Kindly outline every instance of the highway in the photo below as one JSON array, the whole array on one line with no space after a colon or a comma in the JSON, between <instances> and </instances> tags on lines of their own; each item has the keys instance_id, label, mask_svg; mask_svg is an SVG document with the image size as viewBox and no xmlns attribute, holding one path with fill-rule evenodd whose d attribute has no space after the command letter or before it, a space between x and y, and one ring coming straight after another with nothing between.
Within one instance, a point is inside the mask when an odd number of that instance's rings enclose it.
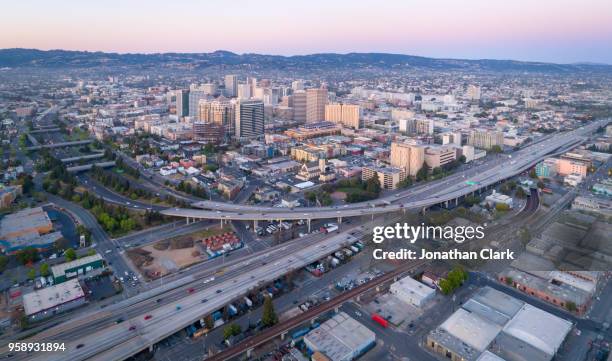
<instances>
[{"instance_id":1,"label":"highway","mask_svg":"<svg viewBox=\"0 0 612 361\"><path fill-rule=\"evenodd\" d=\"M331 253L336 249L359 239L363 233L367 231L366 226L355 226L343 232L329 236L304 239L277 246L268 251L259 252L246 259L240 259L228 264L221 273L218 269L209 271L206 278L193 275L184 278L199 282L199 287L190 293L183 287L173 288L167 293L159 295L158 290L147 291L124 302L110 306L103 310L65 323L50 329L32 338L38 340L58 340L67 341L67 350L70 350L70 357L63 353L36 355L32 359L57 360L118 360L126 358L163 339L198 319L240 297L252 289L266 284L282 276L293 269L298 269ZM148 320L144 320L143 309L152 308L147 314L153 316ZM119 324L113 324L120 316L126 320ZM136 331L129 330L130 326L136 326ZM181 305L181 310L176 309L177 304ZM201 280L212 280L205 283ZM84 345L77 349L78 344ZM162 299L159 304L156 299ZM203 298L208 300L202 303Z\"/></svg>"},{"instance_id":2,"label":"highway","mask_svg":"<svg viewBox=\"0 0 612 361\"><path fill-rule=\"evenodd\" d=\"M425 184L418 192L413 189L407 189L389 197L379 199L375 201L364 202L338 207L299 208L293 209L258 206L239 205L218 202L200 201L196 205L207 209L170 208L160 212L165 215L201 219L236 220L276 220L323 219L381 214L406 209L419 209L457 199L514 176L528 169L546 157L555 154L561 153L570 149L584 140L583 136L594 131L603 122L599 121L572 131L557 135L546 140L532 145L512 154L512 158L503 158L494 165L464 172L445 179L441 182L429 185Z\"/></svg>"}]
</instances>

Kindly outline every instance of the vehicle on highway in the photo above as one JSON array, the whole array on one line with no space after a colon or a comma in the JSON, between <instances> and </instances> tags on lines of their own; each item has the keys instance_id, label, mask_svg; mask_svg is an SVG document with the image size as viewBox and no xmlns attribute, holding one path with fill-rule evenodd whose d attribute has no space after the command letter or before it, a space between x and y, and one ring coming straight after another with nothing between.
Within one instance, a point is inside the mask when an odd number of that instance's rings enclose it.
<instances>
[{"instance_id":1,"label":"vehicle on highway","mask_svg":"<svg viewBox=\"0 0 612 361\"><path fill-rule=\"evenodd\" d=\"M160 303L162 300L162 298L158 298L157 300L156 298L156 303Z\"/></svg>"},{"instance_id":2,"label":"vehicle on highway","mask_svg":"<svg viewBox=\"0 0 612 361\"><path fill-rule=\"evenodd\" d=\"M148 320L152 318L152 315L148 314L149 315L145 315L144 320Z\"/></svg>"},{"instance_id":3,"label":"vehicle on highway","mask_svg":"<svg viewBox=\"0 0 612 361\"><path fill-rule=\"evenodd\" d=\"M203 299L202 298L201 303L205 303L209 300L207 299Z\"/></svg>"},{"instance_id":4,"label":"vehicle on highway","mask_svg":"<svg viewBox=\"0 0 612 361\"><path fill-rule=\"evenodd\" d=\"M118 324L124 321L123 318L118 318L120 319L117 319L115 323Z\"/></svg>"},{"instance_id":5,"label":"vehicle on highway","mask_svg":"<svg viewBox=\"0 0 612 361\"><path fill-rule=\"evenodd\" d=\"M80 349L80 348L84 347L84 344L78 344L76 347L76 349Z\"/></svg>"},{"instance_id":6,"label":"vehicle on highway","mask_svg":"<svg viewBox=\"0 0 612 361\"><path fill-rule=\"evenodd\" d=\"M181 308L181 305L176 305L176 309L177 311L181 310L182 306Z\"/></svg>"},{"instance_id":7,"label":"vehicle on highway","mask_svg":"<svg viewBox=\"0 0 612 361\"><path fill-rule=\"evenodd\" d=\"M133 331L136 330L136 326L131 326L130 328L129 326L129 331Z\"/></svg>"},{"instance_id":8,"label":"vehicle on highway","mask_svg":"<svg viewBox=\"0 0 612 361\"><path fill-rule=\"evenodd\" d=\"M223 290L220 289L216 290L217 295L218 294L223 292L221 291Z\"/></svg>"},{"instance_id":9,"label":"vehicle on highway","mask_svg":"<svg viewBox=\"0 0 612 361\"><path fill-rule=\"evenodd\" d=\"M188 293L192 293L196 290L193 288L189 288L188 291Z\"/></svg>"}]
</instances>

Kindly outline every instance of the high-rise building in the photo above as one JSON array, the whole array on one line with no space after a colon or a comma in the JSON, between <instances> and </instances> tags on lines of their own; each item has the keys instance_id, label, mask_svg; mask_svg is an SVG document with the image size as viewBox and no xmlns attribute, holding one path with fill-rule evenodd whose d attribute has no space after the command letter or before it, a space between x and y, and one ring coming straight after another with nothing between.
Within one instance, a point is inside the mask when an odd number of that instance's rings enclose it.
<instances>
[{"instance_id":1,"label":"high-rise building","mask_svg":"<svg viewBox=\"0 0 612 361\"><path fill-rule=\"evenodd\" d=\"M306 91L307 98L306 105L306 122L310 123L323 121L325 118L325 106L327 103L328 94L327 89L323 88L313 88Z\"/></svg>"},{"instance_id":2,"label":"high-rise building","mask_svg":"<svg viewBox=\"0 0 612 361\"><path fill-rule=\"evenodd\" d=\"M189 106L188 108L189 112L189 116L192 117L197 118L199 111L199 106L200 100L204 100L208 99L209 96L206 91L195 89L197 90L192 89L189 93Z\"/></svg>"},{"instance_id":3,"label":"high-rise building","mask_svg":"<svg viewBox=\"0 0 612 361\"><path fill-rule=\"evenodd\" d=\"M405 119L403 118L399 120L399 128L400 132L407 134L414 135L432 135L434 131L434 123L432 119L411 118Z\"/></svg>"},{"instance_id":4,"label":"high-rise building","mask_svg":"<svg viewBox=\"0 0 612 361\"><path fill-rule=\"evenodd\" d=\"M236 97L237 95L237 84L238 86L237 80L238 80L236 75L226 75L224 79L225 89L225 95L229 97Z\"/></svg>"},{"instance_id":5,"label":"high-rise building","mask_svg":"<svg viewBox=\"0 0 612 361\"><path fill-rule=\"evenodd\" d=\"M345 125L343 126L350 127L356 129L360 128L361 111L359 105L333 103L335 104L327 104L325 107L325 120L328 121Z\"/></svg>"},{"instance_id":6,"label":"high-rise building","mask_svg":"<svg viewBox=\"0 0 612 361\"><path fill-rule=\"evenodd\" d=\"M473 146L477 148L487 149L488 150L495 146L503 147L503 133L499 131L479 130L473 130L469 136L468 144Z\"/></svg>"},{"instance_id":7,"label":"high-rise building","mask_svg":"<svg viewBox=\"0 0 612 361\"><path fill-rule=\"evenodd\" d=\"M299 80L297 80L292 82L292 86L291 86L293 91L297 91L304 90L304 85L303 81Z\"/></svg>"},{"instance_id":8,"label":"high-rise building","mask_svg":"<svg viewBox=\"0 0 612 361\"><path fill-rule=\"evenodd\" d=\"M473 101L479 101L481 97L481 88L478 86L473 85L469 85L467 89L467 96L468 100Z\"/></svg>"},{"instance_id":9,"label":"high-rise building","mask_svg":"<svg viewBox=\"0 0 612 361\"><path fill-rule=\"evenodd\" d=\"M425 160L425 156L424 147L420 145L404 143L399 143L393 142L391 146L390 162L392 166L403 169L405 170L407 175L416 176L417 172L422 168Z\"/></svg>"},{"instance_id":10,"label":"high-rise building","mask_svg":"<svg viewBox=\"0 0 612 361\"><path fill-rule=\"evenodd\" d=\"M293 101L294 115L294 121L299 122L306 122L307 116L307 95L304 90L301 90L294 92L292 97Z\"/></svg>"},{"instance_id":11,"label":"high-rise building","mask_svg":"<svg viewBox=\"0 0 612 361\"><path fill-rule=\"evenodd\" d=\"M182 117L190 115L189 114L189 97L190 93L189 90L178 90L175 92L176 98L176 113L178 117Z\"/></svg>"},{"instance_id":12,"label":"high-rise building","mask_svg":"<svg viewBox=\"0 0 612 361\"><path fill-rule=\"evenodd\" d=\"M237 90L237 95L240 100L247 100L251 98L251 88L250 84L239 84Z\"/></svg>"},{"instance_id":13,"label":"high-rise building","mask_svg":"<svg viewBox=\"0 0 612 361\"><path fill-rule=\"evenodd\" d=\"M235 133L235 108L233 102L224 97L220 97L215 100L201 100L199 104L199 115L198 117L201 122L211 124L215 124L223 126L225 137L230 139Z\"/></svg>"},{"instance_id":14,"label":"high-rise building","mask_svg":"<svg viewBox=\"0 0 612 361\"><path fill-rule=\"evenodd\" d=\"M236 103L235 121L235 134L237 138L256 138L264 135L264 105L262 101L256 100L247 100L243 101L241 100Z\"/></svg>"}]
</instances>

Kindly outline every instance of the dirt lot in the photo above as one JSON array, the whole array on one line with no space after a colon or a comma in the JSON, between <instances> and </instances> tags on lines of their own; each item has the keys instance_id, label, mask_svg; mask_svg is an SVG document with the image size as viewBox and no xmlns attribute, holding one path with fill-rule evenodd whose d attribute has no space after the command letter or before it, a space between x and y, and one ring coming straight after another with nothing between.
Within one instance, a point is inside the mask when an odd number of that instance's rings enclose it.
<instances>
[{"instance_id":1,"label":"dirt lot","mask_svg":"<svg viewBox=\"0 0 612 361\"><path fill-rule=\"evenodd\" d=\"M194 264L209 258L201 247L201 239L233 230L228 226L223 228L217 227L213 227L190 234L161 240L153 244L127 251L128 256L145 277L149 279L155 279L164 275L175 272Z\"/></svg>"}]
</instances>

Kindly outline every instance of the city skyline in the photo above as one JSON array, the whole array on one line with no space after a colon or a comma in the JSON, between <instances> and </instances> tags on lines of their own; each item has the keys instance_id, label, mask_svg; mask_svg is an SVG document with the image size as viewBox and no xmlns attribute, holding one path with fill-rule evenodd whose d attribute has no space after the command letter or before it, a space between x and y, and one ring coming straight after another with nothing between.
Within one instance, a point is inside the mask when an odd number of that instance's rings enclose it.
<instances>
[{"instance_id":1,"label":"city skyline","mask_svg":"<svg viewBox=\"0 0 612 361\"><path fill-rule=\"evenodd\" d=\"M369 0L357 2L337 1L331 4L320 1L288 4L270 0L263 5L238 0L233 7L187 1L172 4L159 1L147 2L147 8L136 2L112 2L104 5L69 1L51 5L41 1L8 4L0 19L0 32L13 35L0 38L0 48L23 48L81 50L126 53L158 53L170 52L203 53L221 49L238 53L257 53L287 56L320 53L377 52L416 55L440 58L477 59L506 59L563 63L588 62L612 64L612 49L604 45L612 41L612 3L596 0L581 2L566 0L561 4L549 0L533 3L521 1L500 5L478 0L460 4L445 0L424 4L391 1L382 6ZM174 13L181 16L167 16Z\"/></svg>"}]
</instances>

